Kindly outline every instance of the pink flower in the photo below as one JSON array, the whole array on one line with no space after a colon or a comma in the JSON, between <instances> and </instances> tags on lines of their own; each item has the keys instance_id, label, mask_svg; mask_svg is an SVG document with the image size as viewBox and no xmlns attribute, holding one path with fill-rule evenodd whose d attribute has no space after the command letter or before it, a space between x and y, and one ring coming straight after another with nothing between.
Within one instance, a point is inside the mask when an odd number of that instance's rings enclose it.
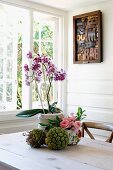
<instances>
[{"instance_id":1,"label":"pink flower","mask_svg":"<svg viewBox=\"0 0 113 170\"><path fill-rule=\"evenodd\" d=\"M70 126L70 122L68 120L64 120L60 122L60 127L65 128L71 127Z\"/></svg>"},{"instance_id":2,"label":"pink flower","mask_svg":"<svg viewBox=\"0 0 113 170\"><path fill-rule=\"evenodd\" d=\"M77 131L81 126L81 122L79 121L75 121L73 124L74 127Z\"/></svg>"},{"instance_id":3,"label":"pink flower","mask_svg":"<svg viewBox=\"0 0 113 170\"><path fill-rule=\"evenodd\" d=\"M71 123L71 121L76 121L76 120L75 116L71 116L73 117L68 117L68 119Z\"/></svg>"}]
</instances>

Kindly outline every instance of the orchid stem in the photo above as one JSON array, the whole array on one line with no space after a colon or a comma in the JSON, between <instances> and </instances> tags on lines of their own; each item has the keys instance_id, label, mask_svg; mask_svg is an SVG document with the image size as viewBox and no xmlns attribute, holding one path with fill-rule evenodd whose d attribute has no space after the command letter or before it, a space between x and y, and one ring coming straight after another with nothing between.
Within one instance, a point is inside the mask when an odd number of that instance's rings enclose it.
<instances>
[{"instance_id":1,"label":"orchid stem","mask_svg":"<svg viewBox=\"0 0 113 170\"><path fill-rule=\"evenodd\" d=\"M44 115L45 113L45 111L43 105L42 99L39 91L38 86L35 80L35 87L37 88L35 88L38 93L38 94L42 108Z\"/></svg>"},{"instance_id":2,"label":"orchid stem","mask_svg":"<svg viewBox=\"0 0 113 170\"><path fill-rule=\"evenodd\" d=\"M49 113L50 111L50 109L49 98L47 90L47 86L45 74L43 66L45 67L46 70L46 68L45 64L43 64L42 67L43 74L45 87L46 95L47 99L48 111Z\"/></svg>"},{"instance_id":3,"label":"orchid stem","mask_svg":"<svg viewBox=\"0 0 113 170\"><path fill-rule=\"evenodd\" d=\"M47 94L47 99L49 107L50 107L49 100L49 94L51 87L52 82L52 78L50 79L49 77L49 88Z\"/></svg>"}]
</instances>

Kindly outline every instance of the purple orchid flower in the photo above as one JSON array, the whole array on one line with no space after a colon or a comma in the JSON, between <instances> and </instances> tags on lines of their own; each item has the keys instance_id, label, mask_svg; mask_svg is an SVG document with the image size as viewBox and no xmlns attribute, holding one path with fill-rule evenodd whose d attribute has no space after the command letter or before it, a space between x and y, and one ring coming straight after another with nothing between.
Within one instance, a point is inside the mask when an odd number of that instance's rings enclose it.
<instances>
[{"instance_id":1,"label":"purple orchid flower","mask_svg":"<svg viewBox=\"0 0 113 170\"><path fill-rule=\"evenodd\" d=\"M26 56L27 56L27 58L31 59L32 57L32 53L29 51Z\"/></svg>"}]
</instances>

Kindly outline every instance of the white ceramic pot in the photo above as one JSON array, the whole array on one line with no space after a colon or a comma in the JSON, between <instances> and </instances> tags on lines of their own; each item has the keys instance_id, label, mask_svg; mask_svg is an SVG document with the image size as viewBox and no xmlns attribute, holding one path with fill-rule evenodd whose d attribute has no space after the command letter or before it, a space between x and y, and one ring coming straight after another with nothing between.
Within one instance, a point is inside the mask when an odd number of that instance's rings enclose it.
<instances>
[{"instance_id":1,"label":"white ceramic pot","mask_svg":"<svg viewBox=\"0 0 113 170\"><path fill-rule=\"evenodd\" d=\"M80 141L81 137L82 136L77 135L75 131L70 129L71 130L66 130L68 134L69 138L69 145L75 145Z\"/></svg>"},{"instance_id":2,"label":"white ceramic pot","mask_svg":"<svg viewBox=\"0 0 113 170\"><path fill-rule=\"evenodd\" d=\"M44 124L48 123L48 119L55 119L57 115L58 116L60 116L58 117L63 116L63 113L58 113L50 114L52 113L48 114L38 114L38 123L45 123ZM38 129L40 129L44 130L45 128L46 127L39 125L41 124L38 124Z\"/></svg>"}]
</instances>

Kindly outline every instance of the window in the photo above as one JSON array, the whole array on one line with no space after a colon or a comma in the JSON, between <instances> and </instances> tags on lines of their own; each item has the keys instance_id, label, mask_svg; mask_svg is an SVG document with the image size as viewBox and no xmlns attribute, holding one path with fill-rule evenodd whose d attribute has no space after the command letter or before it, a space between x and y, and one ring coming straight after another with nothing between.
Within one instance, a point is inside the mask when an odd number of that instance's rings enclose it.
<instances>
[{"instance_id":1,"label":"window","mask_svg":"<svg viewBox=\"0 0 113 170\"><path fill-rule=\"evenodd\" d=\"M37 12L34 12L33 15L33 50L34 54L45 54L54 60L55 60L56 55L55 53L55 49L57 46L57 44L55 42L56 33L57 29L57 19L48 15L41 14ZM35 86L33 83L32 98L32 105L35 109L37 105L38 98L37 94L35 92ZM45 85L43 82L40 84L41 88L41 95L44 103L45 100L46 102L45 94ZM51 94L51 101L53 101L54 95L52 89ZM55 88L54 83L52 87ZM46 105L48 103L45 103L45 104Z\"/></svg>"},{"instance_id":2,"label":"window","mask_svg":"<svg viewBox=\"0 0 113 170\"><path fill-rule=\"evenodd\" d=\"M7 110L25 109L32 108L36 108L38 103L38 99L35 92L35 86L30 87L26 87L24 80L24 73L23 68L24 64L28 62L26 58L26 53L31 49L34 53L45 54L50 57L57 63L59 51L58 44L59 38L59 18L54 16L34 11L33 10L20 8L9 5L0 4L0 61L0 111ZM51 92L51 101L55 97L54 92L57 88L53 85L53 89ZM41 85L43 91L43 82ZM44 90L43 92L43 101L44 99Z\"/></svg>"}]
</instances>

